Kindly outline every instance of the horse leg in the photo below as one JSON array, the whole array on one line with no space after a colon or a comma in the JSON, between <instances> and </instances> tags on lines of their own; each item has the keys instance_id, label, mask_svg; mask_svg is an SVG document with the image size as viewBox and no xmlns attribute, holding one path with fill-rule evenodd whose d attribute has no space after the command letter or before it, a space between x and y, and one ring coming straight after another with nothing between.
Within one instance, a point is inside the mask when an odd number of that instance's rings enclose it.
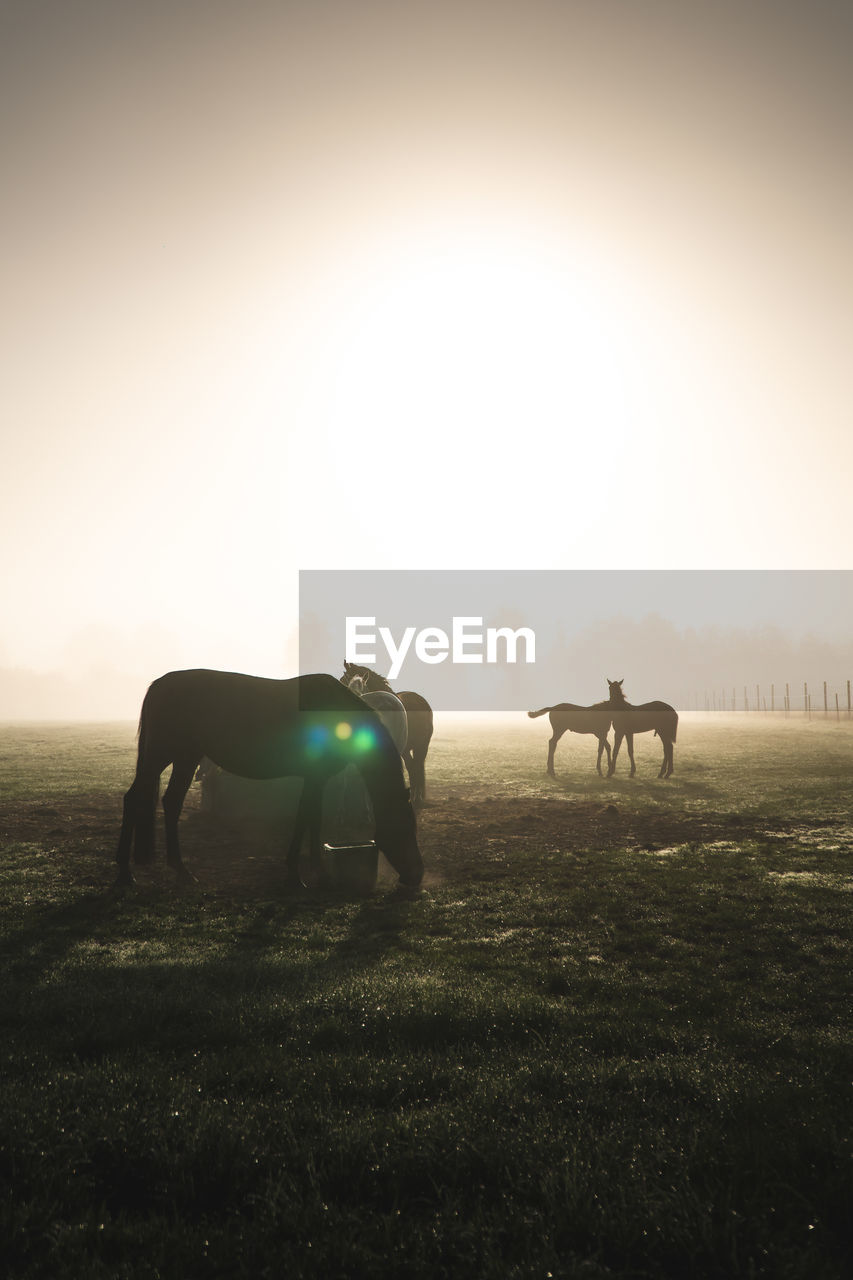
<instances>
[{"instance_id":1,"label":"horse leg","mask_svg":"<svg viewBox=\"0 0 853 1280\"><path fill-rule=\"evenodd\" d=\"M411 796L413 806L417 803L416 788L416 770L412 751L411 747L407 744L401 755L408 777Z\"/></svg>"},{"instance_id":2,"label":"horse leg","mask_svg":"<svg viewBox=\"0 0 853 1280\"><path fill-rule=\"evenodd\" d=\"M412 749L412 772L410 776L413 806L420 808L426 801L425 772L425 763L427 748L419 745Z\"/></svg>"},{"instance_id":3,"label":"horse leg","mask_svg":"<svg viewBox=\"0 0 853 1280\"><path fill-rule=\"evenodd\" d=\"M115 887L127 887L135 882L130 868L131 849L134 849L135 860L141 864L153 861L155 813L160 774L149 776L139 769L135 778L123 799L123 815L116 856L119 870L115 882Z\"/></svg>"},{"instance_id":4,"label":"horse leg","mask_svg":"<svg viewBox=\"0 0 853 1280\"><path fill-rule=\"evenodd\" d=\"M660 776L667 778L671 776L674 766L674 745L671 739L666 739L664 742L664 759Z\"/></svg>"},{"instance_id":5,"label":"horse leg","mask_svg":"<svg viewBox=\"0 0 853 1280\"><path fill-rule=\"evenodd\" d=\"M614 730L614 744L608 766L608 777L612 776L615 772L617 758L623 739L624 733Z\"/></svg>"},{"instance_id":6,"label":"horse leg","mask_svg":"<svg viewBox=\"0 0 853 1280\"><path fill-rule=\"evenodd\" d=\"M178 760L173 763L170 779L163 797L163 807L165 823L167 865L174 870L180 883L193 883L196 879L183 863L180 851L178 832L178 822L186 795L200 762L200 756Z\"/></svg>"},{"instance_id":7,"label":"horse leg","mask_svg":"<svg viewBox=\"0 0 853 1280\"><path fill-rule=\"evenodd\" d=\"M309 853L319 866L320 860L320 838L322 815L323 782L305 778L291 836L286 855L287 879L288 888L303 890L306 886L300 875L300 854L306 827L309 832Z\"/></svg>"},{"instance_id":8,"label":"horse leg","mask_svg":"<svg viewBox=\"0 0 853 1280\"><path fill-rule=\"evenodd\" d=\"M625 733L626 745L631 766L629 774L630 777L634 777L636 768L635 763L633 749L633 739L634 735L631 733Z\"/></svg>"},{"instance_id":9,"label":"horse leg","mask_svg":"<svg viewBox=\"0 0 853 1280\"><path fill-rule=\"evenodd\" d=\"M299 866L300 854L307 817L305 801L305 794L308 784L305 780L294 822L291 838L286 854L286 876L288 887L295 889L302 889L306 887L300 876Z\"/></svg>"},{"instance_id":10,"label":"horse leg","mask_svg":"<svg viewBox=\"0 0 853 1280\"><path fill-rule=\"evenodd\" d=\"M428 741L425 747L419 743L412 747L408 742L401 755L408 775L412 806L418 808L425 804L425 762L428 746Z\"/></svg>"},{"instance_id":11,"label":"horse leg","mask_svg":"<svg viewBox=\"0 0 853 1280\"><path fill-rule=\"evenodd\" d=\"M306 819L308 828L309 856L311 862L317 873L319 883L325 887L329 887L329 876L322 860L322 802L324 782L317 784L307 785L302 795L306 803Z\"/></svg>"},{"instance_id":12,"label":"horse leg","mask_svg":"<svg viewBox=\"0 0 853 1280\"><path fill-rule=\"evenodd\" d=\"M123 815L116 857L119 868L115 882L116 887L128 886L134 884L134 878L130 869L130 856L137 819L139 782L137 778L124 795L123 804Z\"/></svg>"},{"instance_id":13,"label":"horse leg","mask_svg":"<svg viewBox=\"0 0 853 1280\"><path fill-rule=\"evenodd\" d=\"M565 730L563 729L558 730L553 726L553 733L548 745L547 773L551 776L555 778L554 758L557 745Z\"/></svg>"},{"instance_id":14,"label":"horse leg","mask_svg":"<svg viewBox=\"0 0 853 1280\"><path fill-rule=\"evenodd\" d=\"M606 736L598 738L597 772L602 776L601 760L603 752L606 750L607 754L608 768L608 776L610 772L611 752L608 740Z\"/></svg>"}]
</instances>

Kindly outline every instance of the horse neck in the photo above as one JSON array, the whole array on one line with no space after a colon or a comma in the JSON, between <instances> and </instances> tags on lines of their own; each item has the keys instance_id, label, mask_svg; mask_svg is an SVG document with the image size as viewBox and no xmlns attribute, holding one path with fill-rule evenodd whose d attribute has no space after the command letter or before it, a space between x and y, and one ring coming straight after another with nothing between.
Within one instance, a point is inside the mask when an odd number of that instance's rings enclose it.
<instances>
[{"instance_id":1,"label":"horse neck","mask_svg":"<svg viewBox=\"0 0 853 1280\"><path fill-rule=\"evenodd\" d=\"M406 788L402 772L400 755L389 734L383 729L373 749L356 762L375 807L388 811L403 807L406 797Z\"/></svg>"}]
</instances>

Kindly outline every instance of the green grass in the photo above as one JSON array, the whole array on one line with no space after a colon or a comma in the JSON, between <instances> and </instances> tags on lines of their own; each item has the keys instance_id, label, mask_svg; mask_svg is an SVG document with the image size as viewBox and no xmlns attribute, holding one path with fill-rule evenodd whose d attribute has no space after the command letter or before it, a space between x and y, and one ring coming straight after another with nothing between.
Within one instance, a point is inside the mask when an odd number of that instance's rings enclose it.
<instances>
[{"instance_id":1,"label":"green grass","mask_svg":"<svg viewBox=\"0 0 853 1280\"><path fill-rule=\"evenodd\" d=\"M274 841L261 831L221 833L192 805L184 820L187 862L203 876L200 888L178 893L160 863L125 897L109 890L122 791L132 775L133 727L21 727L0 732L5 784L0 811L4 986L0 1032L0 1224L11 1277L495 1277L751 1277L840 1280L853 1270L850 1230L852 1096L850 920L853 735L845 725L712 724L683 722L672 783L657 783L658 745L637 739L638 778L597 779L591 740L574 739L558 749L556 782L543 776L547 730L453 727L437 737L430 758L432 803L420 823L430 887L417 901L286 896Z\"/></svg>"}]
</instances>

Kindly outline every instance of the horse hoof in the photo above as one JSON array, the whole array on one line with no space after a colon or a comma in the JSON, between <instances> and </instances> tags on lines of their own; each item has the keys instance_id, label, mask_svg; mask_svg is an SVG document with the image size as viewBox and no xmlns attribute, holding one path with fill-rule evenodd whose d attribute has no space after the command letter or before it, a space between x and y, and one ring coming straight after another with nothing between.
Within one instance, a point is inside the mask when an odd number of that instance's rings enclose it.
<instances>
[{"instance_id":1,"label":"horse hoof","mask_svg":"<svg viewBox=\"0 0 853 1280\"><path fill-rule=\"evenodd\" d=\"M407 885L401 882L387 895L389 901L393 902L402 901L412 901L422 896L424 891L421 885Z\"/></svg>"},{"instance_id":2,"label":"horse hoof","mask_svg":"<svg viewBox=\"0 0 853 1280\"><path fill-rule=\"evenodd\" d=\"M128 870L127 872L120 872L113 883L112 888L116 891L121 891L127 889L132 889L136 887L136 880Z\"/></svg>"}]
</instances>

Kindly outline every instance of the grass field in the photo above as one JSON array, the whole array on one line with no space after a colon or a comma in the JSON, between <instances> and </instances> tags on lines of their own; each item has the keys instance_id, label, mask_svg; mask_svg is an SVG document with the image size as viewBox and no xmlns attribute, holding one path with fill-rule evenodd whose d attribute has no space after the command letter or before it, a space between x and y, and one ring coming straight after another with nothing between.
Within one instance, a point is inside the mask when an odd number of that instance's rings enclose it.
<instances>
[{"instance_id":1,"label":"grass field","mask_svg":"<svg viewBox=\"0 0 853 1280\"><path fill-rule=\"evenodd\" d=\"M111 891L122 795L133 775L134 725L7 725L0 728L0 895L3 965L0 1167L6 1274L15 1278L140 1277L574 1277L840 1280L852 1274L851 863L853 859L853 725L846 722L683 716L671 781L657 781L661 747L649 735L636 739L637 778L596 776L594 739L565 736L556 755L557 780L544 775L548 722L440 719L426 769L431 801L419 820L427 889L413 902L392 899L390 869L373 897L285 894L280 835L258 822L231 824L201 811L195 786L182 822L185 858L200 884L178 892L159 857L125 896Z\"/></svg>"}]
</instances>

